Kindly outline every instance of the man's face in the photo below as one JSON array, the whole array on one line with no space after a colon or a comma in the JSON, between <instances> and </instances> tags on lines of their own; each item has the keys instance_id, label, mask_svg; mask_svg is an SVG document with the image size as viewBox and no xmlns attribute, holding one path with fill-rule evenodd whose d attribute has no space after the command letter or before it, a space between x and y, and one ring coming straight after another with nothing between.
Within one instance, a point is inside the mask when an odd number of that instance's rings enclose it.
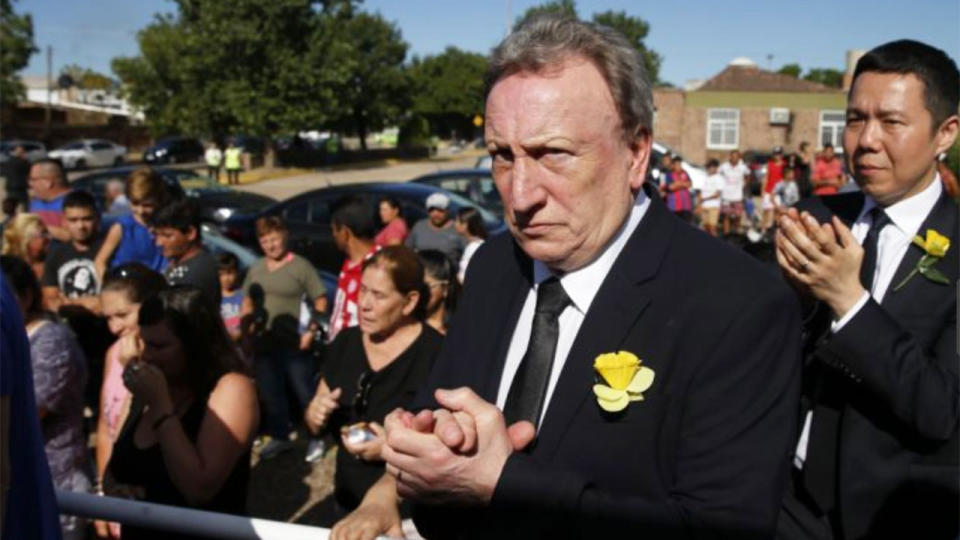
<instances>
[{"instance_id":1,"label":"man's face","mask_svg":"<svg viewBox=\"0 0 960 540\"><path fill-rule=\"evenodd\" d=\"M437 227L441 227L445 225L448 219L449 215L447 210L442 209L433 207L428 210L428 214L430 221L433 225Z\"/></svg>"},{"instance_id":2,"label":"man's face","mask_svg":"<svg viewBox=\"0 0 960 540\"><path fill-rule=\"evenodd\" d=\"M551 69L538 73L517 73L499 80L490 92L486 106L485 139L493 159L493 177L504 204L506 221L517 242L527 254L556 270L571 271L583 267L598 256L622 224L643 181L650 153L650 138L643 132L631 146L625 142L618 113L605 80L593 64L579 57L573 57Z\"/></svg>"},{"instance_id":3,"label":"man's face","mask_svg":"<svg viewBox=\"0 0 960 540\"><path fill-rule=\"evenodd\" d=\"M185 233L176 228L170 227L158 227L156 230L156 242L157 246L161 247L164 257L175 261L180 259L190 249L191 245L196 237L196 231L191 228Z\"/></svg>"},{"instance_id":4,"label":"man's face","mask_svg":"<svg viewBox=\"0 0 960 540\"><path fill-rule=\"evenodd\" d=\"M32 193L32 196L43 199L51 194L58 180L56 173L51 166L43 164L38 164L31 167L28 182L29 189Z\"/></svg>"},{"instance_id":5,"label":"man's face","mask_svg":"<svg viewBox=\"0 0 960 540\"><path fill-rule=\"evenodd\" d=\"M924 106L924 84L913 74L878 73L867 72L857 77L851 90L843 141L849 167L862 190L884 206L888 206L922 191L934 177L935 156L950 147L957 136L957 117L953 116L941 126L934 126L932 116Z\"/></svg>"},{"instance_id":6,"label":"man's face","mask_svg":"<svg viewBox=\"0 0 960 540\"><path fill-rule=\"evenodd\" d=\"M64 221L72 242L83 244L88 244L96 232L98 225L98 217L92 209L81 207L69 207L64 209Z\"/></svg>"},{"instance_id":7,"label":"man's face","mask_svg":"<svg viewBox=\"0 0 960 540\"><path fill-rule=\"evenodd\" d=\"M732 151L729 156L729 160L730 164L735 165L739 163L741 158L740 152L736 151Z\"/></svg>"}]
</instances>

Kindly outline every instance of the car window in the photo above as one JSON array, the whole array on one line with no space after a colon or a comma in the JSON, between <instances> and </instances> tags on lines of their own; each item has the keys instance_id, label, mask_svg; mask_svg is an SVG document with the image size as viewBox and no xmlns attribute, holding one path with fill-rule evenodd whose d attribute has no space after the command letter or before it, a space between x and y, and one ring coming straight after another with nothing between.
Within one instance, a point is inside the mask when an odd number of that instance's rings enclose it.
<instances>
[{"instance_id":1,"label":"car window","mask_svg":"<svg viewBox=\"0 0 960 540\"><path fill-rule=\"evenodd\" d=\"M462 194L469 193L470 180L467 178L444 178L437 184L440 188Z\"/></svg>"},{"instance_id":2,"label":"car window","mask_svg":"<svg viewBox=\"0 0 960 540\"><path fill-rule=\"evenodd\" d=\"M70 143L65 145L60 148L62 150L83 150L85 147L83 143L81 142L76 142L74 143Z\"/></svg>"},{"instance_id":3,"label":"car window","mask_svg":"<svg viewBox=\"0 0 960 540\"><path fill-rule=\"evenodd\" d=\"M36 151L41 149L40 145L35 143L24 143L23 146L26 151L31 152Z\"/></svg>"},{"instance_id":4,"label":"car window","mask_svg":"<svg viewBox=\"0 0 960 540\"><path fill-rule=\"evenodd\" d=\"M295 222L304 223L308 221L308 211L309 209L307 201L300 201L293 203L286 206L283 211L283 217L288 222Z\"/></svg>"},{"instance_id":5,"label":"car window","mask_svg":"<svg viewBox=\"0 0 960 540\"><path fill-rule=\"evenodd\" d=\"M109 143L101 142L96 142L92 144L92 148L95 150L106 150L111 149L112 144L111 146Z\"/></svg>"},{"instance_id":6,"label":"car window","mask_svg":"<svg viewBox=\"0 0 960 540\"><path fill-rule=\"evenodd\" d=\"M329 225L330 221L330 206L328 200L312 200L309 205L310 211L310 222L317 225Z\"/></svg>"}]
</instances>

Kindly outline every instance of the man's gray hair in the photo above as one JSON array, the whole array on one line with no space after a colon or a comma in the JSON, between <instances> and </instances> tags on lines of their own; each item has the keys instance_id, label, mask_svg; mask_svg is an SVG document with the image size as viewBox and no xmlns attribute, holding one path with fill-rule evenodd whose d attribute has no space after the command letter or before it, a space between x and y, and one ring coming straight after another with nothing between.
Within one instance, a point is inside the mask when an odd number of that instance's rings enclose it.
<instances>
[{"instance_id":1,"label":"man's gray hair","mask_svg":"<svg viewBox=\"0 0 960 540\"><path fill-rule=\"evenodd\" d=\"M640 54L621 34L607 27L580 21L568 17L546 14L534 18L507 36L493 51L486 76L485 99L499 80L513 74L523 72L536 73L574 57L582 57L592 62L605 79L619 113L624 137L631 144L641 131L652 132L653 103L650 83Z\"/></svg>"}]
</instances>

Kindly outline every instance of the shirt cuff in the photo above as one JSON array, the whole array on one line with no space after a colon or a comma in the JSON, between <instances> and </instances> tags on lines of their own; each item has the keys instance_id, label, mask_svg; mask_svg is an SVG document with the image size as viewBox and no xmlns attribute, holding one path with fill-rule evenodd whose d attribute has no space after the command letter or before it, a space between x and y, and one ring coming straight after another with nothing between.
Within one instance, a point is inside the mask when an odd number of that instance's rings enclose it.
<instances>
[{"instance_id":1,"label":"shirt cuff","mask_svg":"<svg viewBox=\"0 0 960 540\"><path fill-rule=\"evenodd\" d=\"M836 334L860 311L870 298L870 292L865 291L860 298L848 312L839 320L831 322L831 333Z\"/></svg>"}]
</instances>

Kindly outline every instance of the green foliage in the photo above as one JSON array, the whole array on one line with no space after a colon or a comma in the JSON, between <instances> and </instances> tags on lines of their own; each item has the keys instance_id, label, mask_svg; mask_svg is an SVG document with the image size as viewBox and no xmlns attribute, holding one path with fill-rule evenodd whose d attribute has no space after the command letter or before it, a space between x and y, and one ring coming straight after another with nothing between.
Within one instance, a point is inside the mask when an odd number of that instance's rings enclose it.
<instances>
[{"instance_id":1,"label":"green foliage","mask_svg":"<svg viewBox=\"0 0 960 540\"><path fill-rule=\"evenodd\" d=\"M947 152L946 163L947 167L960 179L960 138L958 138Z\"/></svg>"},{"instance_id":2,"label":"green foliage","mask_svg":"<svg viewBox=\"0 0 960 540\"><path fill-rule=\"evenodd\" d=\"M428 147L431 143L431 131L429 122L423 115L413 114L404 119L401 123L398 138L398 146L402 148L407 148Z\"/></svg>"},{"instance_id":3,"label":"green foliage","mask_svg":"<svg viewBox=\"0 0 960 540\"><path fill-rule=\"evenodd\" d=\"M15 103L24 96L24 88L16 72L22 70L28 64L30 56L38 50L33 42L33 28L32 19L29 14L18 15L13 11L12 0L0 0L0 103Z\"/></svg>"},{"instance_id":4,"label":"green foliage","mask_svg":"<svg viewBox=\"0 0 960 540\"><path fill-rule=\"evenodd\" d=\"M514 31L523 24L536 17L545 14L557 14L567 16L575 19L579 18L576 8L575 0L552 0L539 5L528 8L522 16L518 17L514 25Z\"/></svg>"},{"instance_id":5,"label":"green foliage","mask_svg":"<svg viewBox=\"0 0 960 540\"><path fill-rule=\"evenodd\" d=\"M814 68L808 70L802 79L809 81L819 83L829 87L838 88L842 88L843 77L844 73L839 70L828 68Z\"/></svg>"},{"instance_id":6,"label":"green foliage","mask_svg":"<svg viewBox=\"0 0 960 540\"><path fill-rule=\"evenodd\" d=\"M483 112L483 94L484 90L483 79L489 61L484 55L462 51L454 47L448 47L443 53L419 59L415 57L407 70L411 82L412 102L412 112L428 119L435 135L448 136L453 132L465 138L476 130L472 122L474 116Z\"/></svg>"},{"instance_id":7,"label":"green foliage","mask_svg":"<svg viewBox=\"0 0 960 540\"><path fill-rule=\"evenodd\" d=\"M778 73L788 75L795 78L800 78L801 73L802 69L800 65L796 63L793 63L782 66L778 71Z\"/></svg>"},{"instance_id":8,"label":"green foliage","mask_svg":"<svg viewBox=\"0 0 960 540\"><path fill-rule=\"evenodd\" d=\"M593 22L616 30L626 37L629 43L641 53L650 82L659 83L659 71L663 58L656 52L646 47L643 40L647 37L650 28L648 23L641 18L628 15L625 11L616 12L612 11L593 14Z\"/></svg>"},{"instance_id":9,"label":"green foliage","mask_svg":"<svg viewBox=\"0 0 960 540\"><path fill-rule=\"evenodd\" d=\"M108 76L90 69L74 64L62 67L60 72L60 76L68 76L76 87L89 90L106 90L114 87L115 81Z\"/></svg>"},{"instance_id":10,"label":"green foliage","mask_svg":"<svg viewBox=\"0 0 960 540\"><path fill-rule=\"evenodd\" d=\"M660 85L659 72L663 59L656 51L647 48L644 41L649 32L649 23L641 18L629 15L624 11L617 12L611 10L600 13L596 13L591 17L594 23L608 27L618 31L640 52L651 83ZM579 18L574 0L554 0L530 8L521 16L517 20L514 26L514 30L531 19L544 14L559 14L575 18Z\"/></svg>"}]
</instances>

